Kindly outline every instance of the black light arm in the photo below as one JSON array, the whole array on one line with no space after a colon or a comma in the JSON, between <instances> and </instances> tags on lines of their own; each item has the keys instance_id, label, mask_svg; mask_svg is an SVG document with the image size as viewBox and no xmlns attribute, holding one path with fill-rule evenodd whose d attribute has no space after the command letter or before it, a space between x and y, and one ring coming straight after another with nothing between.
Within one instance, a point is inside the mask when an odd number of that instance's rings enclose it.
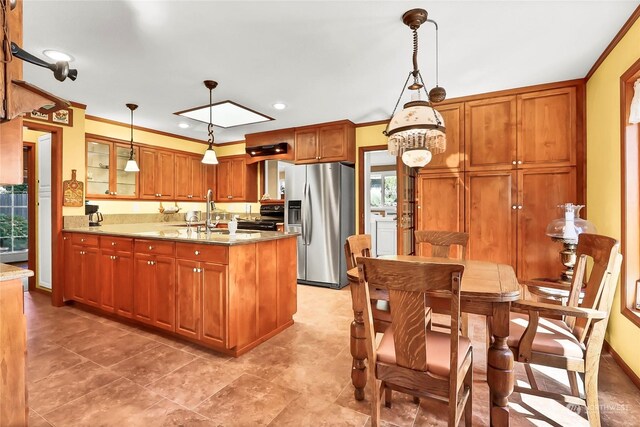
<instances>
[{"instance_id":1,"label":"black light arm","mask_svg":"<svg viewBox=\"0 0 640 427\"><path fill-rule=\"evenodd\" d=\"M73 81L76 80L78 72L76 69L70 69L67 61L59 61L54 64L48 63L27 52L14 43L12 41L11 46L11 54L16 57L22 60L38 66L52 70L56 79L63 82L67 77Z\"/></svg>"}]
</instances>

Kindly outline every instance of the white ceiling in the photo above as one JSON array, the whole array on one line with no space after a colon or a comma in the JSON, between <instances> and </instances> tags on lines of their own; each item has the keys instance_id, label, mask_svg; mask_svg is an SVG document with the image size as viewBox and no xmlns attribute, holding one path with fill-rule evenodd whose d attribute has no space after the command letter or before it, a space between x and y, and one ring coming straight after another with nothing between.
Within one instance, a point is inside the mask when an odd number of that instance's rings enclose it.
<instances>
[{"instance_id":1,"label":"white ceiling","mask_svg":"<svg viewBox=\"0 0 640 427\"><path fill-rule=\"evenodd\" d=\"M41 57L44 49L60 49L76 57L72 65L80 71L77 81L56 82L51 72L25 63L25 79L59 96L88 105L86 113L128 123L127 101L137 103L136 125L206 140L206 125L191 120L189 129L177 128L182 119L171 113L208 103L208 92L201 81L209 78L220 82L214 93L214 102L229 99L277 119L271 122L226 129L215 128L216 143L241 140L244 134L342 119L363 122L388 119L411 66L411 31L400 21L404 11L417 7L425 8L440 27L440 83L452 97L583 77L637 6L637 1L305 1L98 1L24 0L24 49ZM420 30L419 65L429 88L434 84L434 34L432 26L424 25ZM271 105L283 101L289 108L278 112Z\"/></svg>"}]
</instances>

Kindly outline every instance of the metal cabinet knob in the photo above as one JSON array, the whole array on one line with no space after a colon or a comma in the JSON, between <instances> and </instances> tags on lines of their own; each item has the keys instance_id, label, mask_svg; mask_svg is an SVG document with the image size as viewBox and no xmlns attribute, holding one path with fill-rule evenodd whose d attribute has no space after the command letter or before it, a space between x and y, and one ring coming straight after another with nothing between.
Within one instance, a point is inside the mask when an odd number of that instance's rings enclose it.
<instances>
[{"instance_id":1,"label":"metal cabinet knob","mask_svg":"<svg viewBox=\"0 0 640 427\"><path fill-rule=\"evenodd\" d=\"M194 273L197 272L197 268L193 268L193 271Z\"/></svg>"},{"instance_id":2,"label":"metal cabinet knob","mask_svg":"<svg viewBox=\"0 0 640 427\"><path fill-rule=\"evenodd\" d=\"M200 253L197 249L194 253L195 255L199 255Z\"/></svg>"},{"instance_id":3,"label":"metal cabinet knob","mask_svg":"<svg viewBox=\"0 0 640 427\"><path fill-rule=\"evenodd\" d=\"M518 208L519 209L521 210L523 207L522 205L519 205Z\"/></svg>"},{"instance_id":4,"label":"metal cabinet knob","mask_svg":"<svg viewBox=\"0 0 640 427\"><path fill-rule=\"evenodd\" d=\"M116 195L117 195L117 192L114 192L111 194Z\"/></svg>"},{"instance_id":5,"label":"metal cabinet knob","mask_svg":"<svg viewBox=\"0 0 640 427\"><path fill-rule=\"evenodd\" d=\"M514 160L512 162L513 165L516 165L517 162Z\"/></svg>"},{"instance_id":6,"label":"metal cabinet knob","mask_svg":"<svg viewBox=\"0 0 640 427\"><path fill-rule=\"evenodd\" d=\"M68 237L63 237L63 240L68 240Z\"/></svg>"},{"instance_id":7,"label":"metal cabinet knob","mask_svg":"<svg viewBox=\"0 0 640 427\"><path fill-rule=\"evenodd\" d=\"M116 246L116 242L111 242L111 246Z\"/></svg>"},{"instance_id":8,"label":"metal cabinet knob","mask_svg":"<svg viewBox=\"0 0 640 427\"><path fill-rule=\"evenodd\" d=\"M82 238L81 237L80 242L84 242L85 240L86 239Z\"/></svg>"},{"instance_id":9,"label":"metal cabinet knob","mask_svg":"<svg viewBox=\"0 0 640 427\"><path fill-rule=\"evenodd\" d=\"M153 250L154 247L150 245L148 248L148 250Z\"/></svg>"},{"instance_id":10,"label":"metal cabinet knob","mask_svg":"<svg viewBox=\"0 0 640 427\"><path fill-rule=\"evenodd\" d=\"M520 165L523 164L523 163L521 160L517 162L519 166Z\"/></svg>"},{"instance_id":11,"label":"metal cabinet knob","mask_svg":"<svg viewBox=\"0 0 640 427\"><path fill-rule=\"evenodd\" d=\"M230 199L233 197L230 195L228 195L227 198Z\"/></svg>"},{"instance_id":12,"label":"metal cabinet knob","mask_svg":"<svg viewBox=\"0 0 640 427\"><path fill-rule=\"evenodd\" d=\"M517 209L517 206L516 205L512 205L512 209L515 209L513 210Z\"/></svg>"}]
</instances>

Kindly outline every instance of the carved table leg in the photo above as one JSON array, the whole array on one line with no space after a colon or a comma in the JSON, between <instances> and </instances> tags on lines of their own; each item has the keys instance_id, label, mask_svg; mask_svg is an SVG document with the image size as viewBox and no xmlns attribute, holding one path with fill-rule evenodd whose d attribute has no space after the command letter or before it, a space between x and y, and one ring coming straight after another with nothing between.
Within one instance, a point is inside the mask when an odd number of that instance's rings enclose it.
<instances>
[{"instance_id":1,"label":"carved table leg","mask_svg":"<svg viewBox=\"0 0 640 427\"><path fill-rule=\"evenodd\" d=\"M490 414L490 424L493 426L509 426L509 418L508 397L513 392L515 375L514 372L514 360L513 355L507 344L507 338L509 334L509 320L510 302L494 303L493 309L492 328L493 341L488 351L487 360L488 364L487 379L490 390L490 399L491 403Z\"/></svg>"},{"instance_id":2,"label":"carved table leg","mask_svg":"<svg viewBox=\"0 0 640 427\"><path fill-rule=\"evenodd\" d=\"M350 345L350 349L353 360L351 375L352 383L355 388L354 393L356 400L364 400L364 391L367 381L367 376L365 360L367 359L366 353L365 330L363 316L363 307L360 307L359 282L350 280L350 287L352 294L352 303L354 314L354 320L351 324Z\"/></svg>"}]
</instances>

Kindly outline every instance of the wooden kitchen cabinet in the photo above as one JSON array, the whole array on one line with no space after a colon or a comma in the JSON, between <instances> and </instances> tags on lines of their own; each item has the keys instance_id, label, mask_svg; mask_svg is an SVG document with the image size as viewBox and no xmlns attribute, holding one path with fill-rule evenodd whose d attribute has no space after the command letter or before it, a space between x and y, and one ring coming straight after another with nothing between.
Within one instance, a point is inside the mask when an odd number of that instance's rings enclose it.
<instances>
[{"instance_id":1,"label":"wooden kitchen cabinet","mask_svg":"<svg viewBox=\"0 0 640 427\"><path fill-rule=\"evenodd\" d=\"M175 189L175 199L185 201L201 201L206 199L206 191L203 190L204 186L204 166L201 161L201 156L195 156L187 154L175 154L175 176L176 180Z\"/></svg>"},{"instance_id":2,"label":"wooden kitchen cabinet","mask_svg":"<svg viewBox=\"0 0 640 427\"><path fill-rule=\"evenodd\" d=\"M420 169L420 173L440 173L444 171L459 171L463 169L464 165L464 142L463 138L464 132L464 103L452 104L436 106L437 111L442 115L444 121L447 143L446 149L444 153L434 155L431 160L427 165Z\"/></svg>"},{"instance_id":3,"label":"wooden kitchen cabinet","mask_svg":"<svg viewBox=\"0 0 640 427\"><path fill-rule=\"evenodd\" d=\"M171 331L175 331L175 261L174 257L152 255L145 253L135 253L134 258L134 318L162 329Z\"/></svg>"},{"instance_id":4,"label":"wooden kitchen cabinet","mask_svg":"<svg viewBox=\"0 0 640 427\"><path fill-rule=\"evenodd\" d=\"M576 87L567 87L557 89L526 93L517 96L518 125L517 129L518 141L518 167L563 166L576 165L577 118L576 113Z\"/></svg>"},{"instance_id":5,"label":"wooden kitchen cabinet","mask_svg":"<svg viewBox=\"0 0 640 427\"><path fill-rule=\"evenodd\" d=\"M254 202L258 200L257 187L257 163L247 164L247 155L241 155L239 156L230 156L218 158L219 162L215 167L216 175L216 187L214 191L214 199L219 202Z\"/></svg>"},{"instance_id":6,"label":"wooden kitchen cabinet","mask_svg":"<svg viewBox=\"0 0 640 427\"><path fill-rule=\"evenodd\" d=\"M98 241L95 236L80 234L65 234L66 240L64 240L65 259L64 272L65 281L63 294L66 299L82 302L89 305L99 306L100 302L100 293L97 274L99 259Z\"/></svg>"},{"instance_id":7,"label":"wooden kitchen cabinet","mask_svg":"<svg viewBox=\"0 0 640 427\"><path fill-rule=\"evenodd\" d=\"M516 131L517 105L515 95L465 102L465 170L490 170L510 168L517 164L516 149L517 136Z\"/></svg>"},{"instance_id":8,"label":"wooden kitchen cabinet","mask_svg":"<svg viewBox=\"0 0 640 427\"><path fill-rule=\"evenodd\" d=\"M516 269L516 224L517 206L516 171L488 171L486 172L471 172L466 174L465 215L465 231L469 233L468 252L469 259L493 262L512 265Z\"/></svg>"},{"instance_id":9,"label":"wooden kitchen cabinet","mask_svg":"<svg viewBox=\"0 0 640 427\"><path fill-rule=\"evenodd\" d=\"M576 201L576 177L575 168L566 167L564 168L554 168L526 169L518 172L518 187L517 234L518 241L517 260L517 275L520 280L527 280L544 277L559 277L564 269L559 258L559 252L562 248L561 244L552 242L550 238L545 234L546 228L550 221L565 215L557 206L569 202Z\"/></svg>"},{"instance_id":10,"label":"wooden kitchen cabinet","mask_svg":"<svg viewBox=\"0 0 640 427\"><path fill-rule=\"evenodd\" d=\"M346 121L335 122L318 125L304 127L295 129L295 164L321 163L342 161L355 163L355 127L352 122L345 120Z\"/></svg>"},{"instance_id":11,"label":"wooden kitchen cabinet","mask_svg":"<svg viewBox=\"0 0 640 427\"><path fill-rule=\"evenodd\" d=\"M140 170L140 199L146 199L169 200L174 200L175 172L175 154L169 151L159 150L144 147L140 149L140 162L139 166Z\"/></svg>"},{"instance_id":12,"label":"wooden kitchen cabinet","mask_svg":"<svg viewBox=\"0 0 640 427\"><path fill-rule=\"evenodd\" d=\"M209 343L227 346L226 334L227 316L226 302L227 274L227 266L208 262L200 262L191 260L179 259L177 263L177 270L176 333Z\"/></svg>"},{"instance_id":13,"label":"wooden kitchen cabinet","mask_svg":"<svg viewBox=\"0 0 640 427\"><path fill-rule=\"evenodd\" d=\"M132 318L133 314L133 265L132 240L128 239L105 236L100 240L100 251L99 274L98 281L101 294L100 308L104 311L115 313L124 317Z\"/></svg>"},{"instance_id":14,"label":"wooden kitchen cabinet","mask_svg":"<svg viewBox=\"0 0 640 427\"><path fill-rule=\"evenodd\" d=\"M125 144L112 141L102 137L88 135L86 139L86 189L87 197L94 199L134 199L138 197L138 173L123 171L130 156L130 146ZM138 160L139 148L134 146L134 156Z\"/></svg>"},{"instance_id":15,"label":"wooden kitchen cabinet","mask_svg":"<svg viewBox=\"0 0 640 427\"><path fill-rule=\"evenodd\" d=\"M475 259L510 264L516 269L519 280L526 280L543 277L558 277L563 269L558 257L561 246L552 242L545 233L546 227L551 220L559 217L563 214L557 206L576 199L576 185L575 167L557 168L525 169L518 171L475 172L467 174L466 214L466 230L469 234L469 259Z\"/></svg>"},{"instance_id":16,"label":"wooden kitchen cabinet","mask_svg":"<svg viewBox=\"0 0 640 427\"><path fill-rule=\"evenodd\" d=\"M23 129L23 120L21 116L4 123L0 123L0 155L3 165L0 169L0 183L5 184L13 184L17 185L22 184L24 179L23 160L23 139L22 135Z\"/></svg>"},{"instance_id":17,"label":"wooden kitchen cabinet","mask_svg":"<svg viewBox=\"0 0 640 427\"><path fill-rule=\"evenodd\" d=\"M424 174L420 172L417 179L417 197L419 201L417 208L417 230L455 231L464 232L464 212L465 188L462 174L456 173ZM417 254L426 256L431 253L427 244L419 244L416 248Z\"/></svg>"}]
</instances>

